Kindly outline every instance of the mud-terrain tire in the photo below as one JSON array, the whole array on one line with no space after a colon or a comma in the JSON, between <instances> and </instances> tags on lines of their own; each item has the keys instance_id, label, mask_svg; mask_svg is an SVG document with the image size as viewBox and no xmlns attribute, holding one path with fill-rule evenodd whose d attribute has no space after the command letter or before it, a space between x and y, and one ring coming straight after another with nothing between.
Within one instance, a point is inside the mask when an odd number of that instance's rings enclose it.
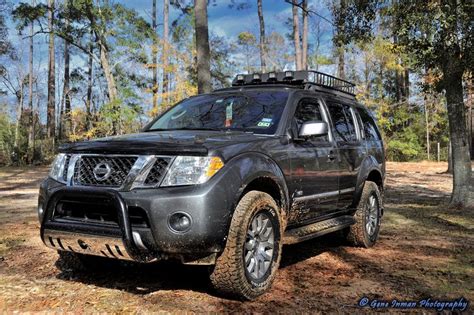
<instances>
[{"instance_id":1,"label":"mud-terrain tire","mask_svg":"<svg viewBox=\"0 0 474 315\"><path fill-rule=\"evenodd\" d=\"M250 191L243 196L236 207L231 223L225 248L223 252L218 258L210 276L211 282L219 294L242 300L252 300L263 294L271 287L280 263L282 245L283 223L279 207L273 198L266 193L258 191Z\"/></svg>"},{"instance_id":2,"label":"mud-terrain tire","mask_svg":"<svg viewBox=\"0 0 474 315\"><path fill-rule=\"evenodd\" d=\"M369 248L375 245L379 234L382 212L382 198L378 187L375 182L367 181L366 180L357 209L354 215L356 223L351 226L344 231L346 235L346 239L352 246Z\"/></svg>"},{"instance_id":3,"label":"mud-terrain tire","mask_svg":"<svg viewBox=\"0 0 474 315\"><path fill-rule=\"evenodd\" d=\"M58 251L59 258L56 262L56 267L61 271L78 271L83 272L88 271L101 270L106 268L107 262L105 258L98 257L94 256L80 254L66 251Z\"/></svg>"}]
</instances>

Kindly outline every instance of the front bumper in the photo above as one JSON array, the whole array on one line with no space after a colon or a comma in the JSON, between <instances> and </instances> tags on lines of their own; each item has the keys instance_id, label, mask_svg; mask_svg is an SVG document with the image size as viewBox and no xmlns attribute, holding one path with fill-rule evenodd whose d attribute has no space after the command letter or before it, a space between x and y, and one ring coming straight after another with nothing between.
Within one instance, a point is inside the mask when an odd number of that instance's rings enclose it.
<instances>
[{"instance_id":1,"label":"front bumper","mask_svg":"<svg viewBox=\"0 0 474 315\"><path fill-rule=\"evenodd\" d=\"M236 181L231 182L226 178L236 178L228 175L220 174L205 184L196 186L170 187L151 189L137 189L123 192L107 188L66 186L48 178L42 184L40 188L39 204L44 210L41 220L41 237L46 246L54 249L142 262L146 262L167 257L180 259L184 262L205 261L207 257L214 257L223 250L234 207L240 186ZM117 213L117 225L107 225L99 223L58 219L54 217L55 208L64 199L73 199L78 202L84 201L91 202L95 198L105 200L111 204ZM189 230L183 233L175 232L169 225L169 217L176 212L184 212L191 217L192 224ZM129 208L142 208L147 216L148 226L134 226L130 219Z\"/></svg>"}]
</instances>

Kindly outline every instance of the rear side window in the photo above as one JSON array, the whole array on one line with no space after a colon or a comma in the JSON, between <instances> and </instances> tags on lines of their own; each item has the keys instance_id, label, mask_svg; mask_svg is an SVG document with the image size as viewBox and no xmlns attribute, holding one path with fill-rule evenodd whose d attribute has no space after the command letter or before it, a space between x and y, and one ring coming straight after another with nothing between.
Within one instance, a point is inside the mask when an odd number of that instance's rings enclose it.
<instances>
[{"instance_id":1,"label":"rear side window","mask_svg":"<svg viewBox=\"0 0 474 315\"><path fill-rule=\"evenodd\" d=\"M361 118L363 125L364 132L366 140L371 141L377 141L381 140L381 137L377 127L374 120L367 110L363 108L357 108L357 110Z\"/></svg>"},{"instance_id":2,"label":"rear side window","mask_svg":"<svg viewBox=\"0 0 474 315\"><path fill-rule=\"evenodd\" d=\"M357 138L354 121L348 105L344 105L335 103L329 103L328 108L334 124L335 130L335 140L339 142L352 142L357 141Z\"/></svg>"}]
</instances>

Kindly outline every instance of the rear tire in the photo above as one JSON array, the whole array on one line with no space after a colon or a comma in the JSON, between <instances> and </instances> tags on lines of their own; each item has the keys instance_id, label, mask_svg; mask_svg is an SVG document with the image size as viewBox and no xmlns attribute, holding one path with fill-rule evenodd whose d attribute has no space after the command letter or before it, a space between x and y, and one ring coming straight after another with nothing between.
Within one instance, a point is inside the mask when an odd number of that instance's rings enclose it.
<instances>
[{"instance_id":1,"label":"rear tire","mask_svg":"<svg viewBox=\"0 0 474 315\"><path fill-rule=\"evenodd\" d=\"M281 256L283 225L279 207L271 196L263 192L257 191L250 191L244 195L236 207L232 220L225 249L218 258L210 276L211 281L215 289L220 293L224 295L244 300L252 300L263 294L271 287L278 269Z\"/></svg>"},{"instance_id":2,"label":"rear tire","mask_svg":"<svg viewBox=\"0 0 474 315\"><path fill-rule=\"evenodd\" d=\"M366 181L363 190L357 209L354 215L355 221L357 222L345 230L346 238L349 243L354 246L369 248L375 245L378 238L381 223L382 205L382 198L378 187L375 182Z\"/></svg>"}]
</instances>

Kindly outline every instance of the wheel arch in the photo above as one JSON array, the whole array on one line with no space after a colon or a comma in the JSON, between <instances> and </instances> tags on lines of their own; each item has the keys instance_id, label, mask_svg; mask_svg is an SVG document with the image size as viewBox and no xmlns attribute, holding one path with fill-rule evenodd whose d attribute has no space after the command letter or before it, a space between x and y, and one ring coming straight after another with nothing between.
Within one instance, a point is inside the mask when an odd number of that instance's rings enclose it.
<instances>
[{"instance_id":1,"label":"wheel arch","mask_svg":"<svg viewBox=\"0 0 474 315\"><path fill-rule=\"evenodd\" d=\"M384 173L382 170L382 165L372 156L368 156L370 157L365 158L361 166L357 180L356 191L353 204L353 208L356 208L360 200L364 185L366 181L371 181L375 183L378 187L382 198L382 210L383 212L383 207L384 183Z\"/></svg>"},{"instance_id":2,"label":"wheel arch","mask_svg":"<svg viewBox=\"0 0 474 315\"><path fill-rule=\"evenodd\" d=\"M252 190L256 190L264 192L270 195L277 203L281 210L283 219L287 217L289 206L289 195L284 173L276 162L268 156L257 152L250 152L233 158L231 161L234 167L238 168L239 175L241 183L232 205L232 216L238 203L245 194Z\"/></svg>"}]
</instances>

